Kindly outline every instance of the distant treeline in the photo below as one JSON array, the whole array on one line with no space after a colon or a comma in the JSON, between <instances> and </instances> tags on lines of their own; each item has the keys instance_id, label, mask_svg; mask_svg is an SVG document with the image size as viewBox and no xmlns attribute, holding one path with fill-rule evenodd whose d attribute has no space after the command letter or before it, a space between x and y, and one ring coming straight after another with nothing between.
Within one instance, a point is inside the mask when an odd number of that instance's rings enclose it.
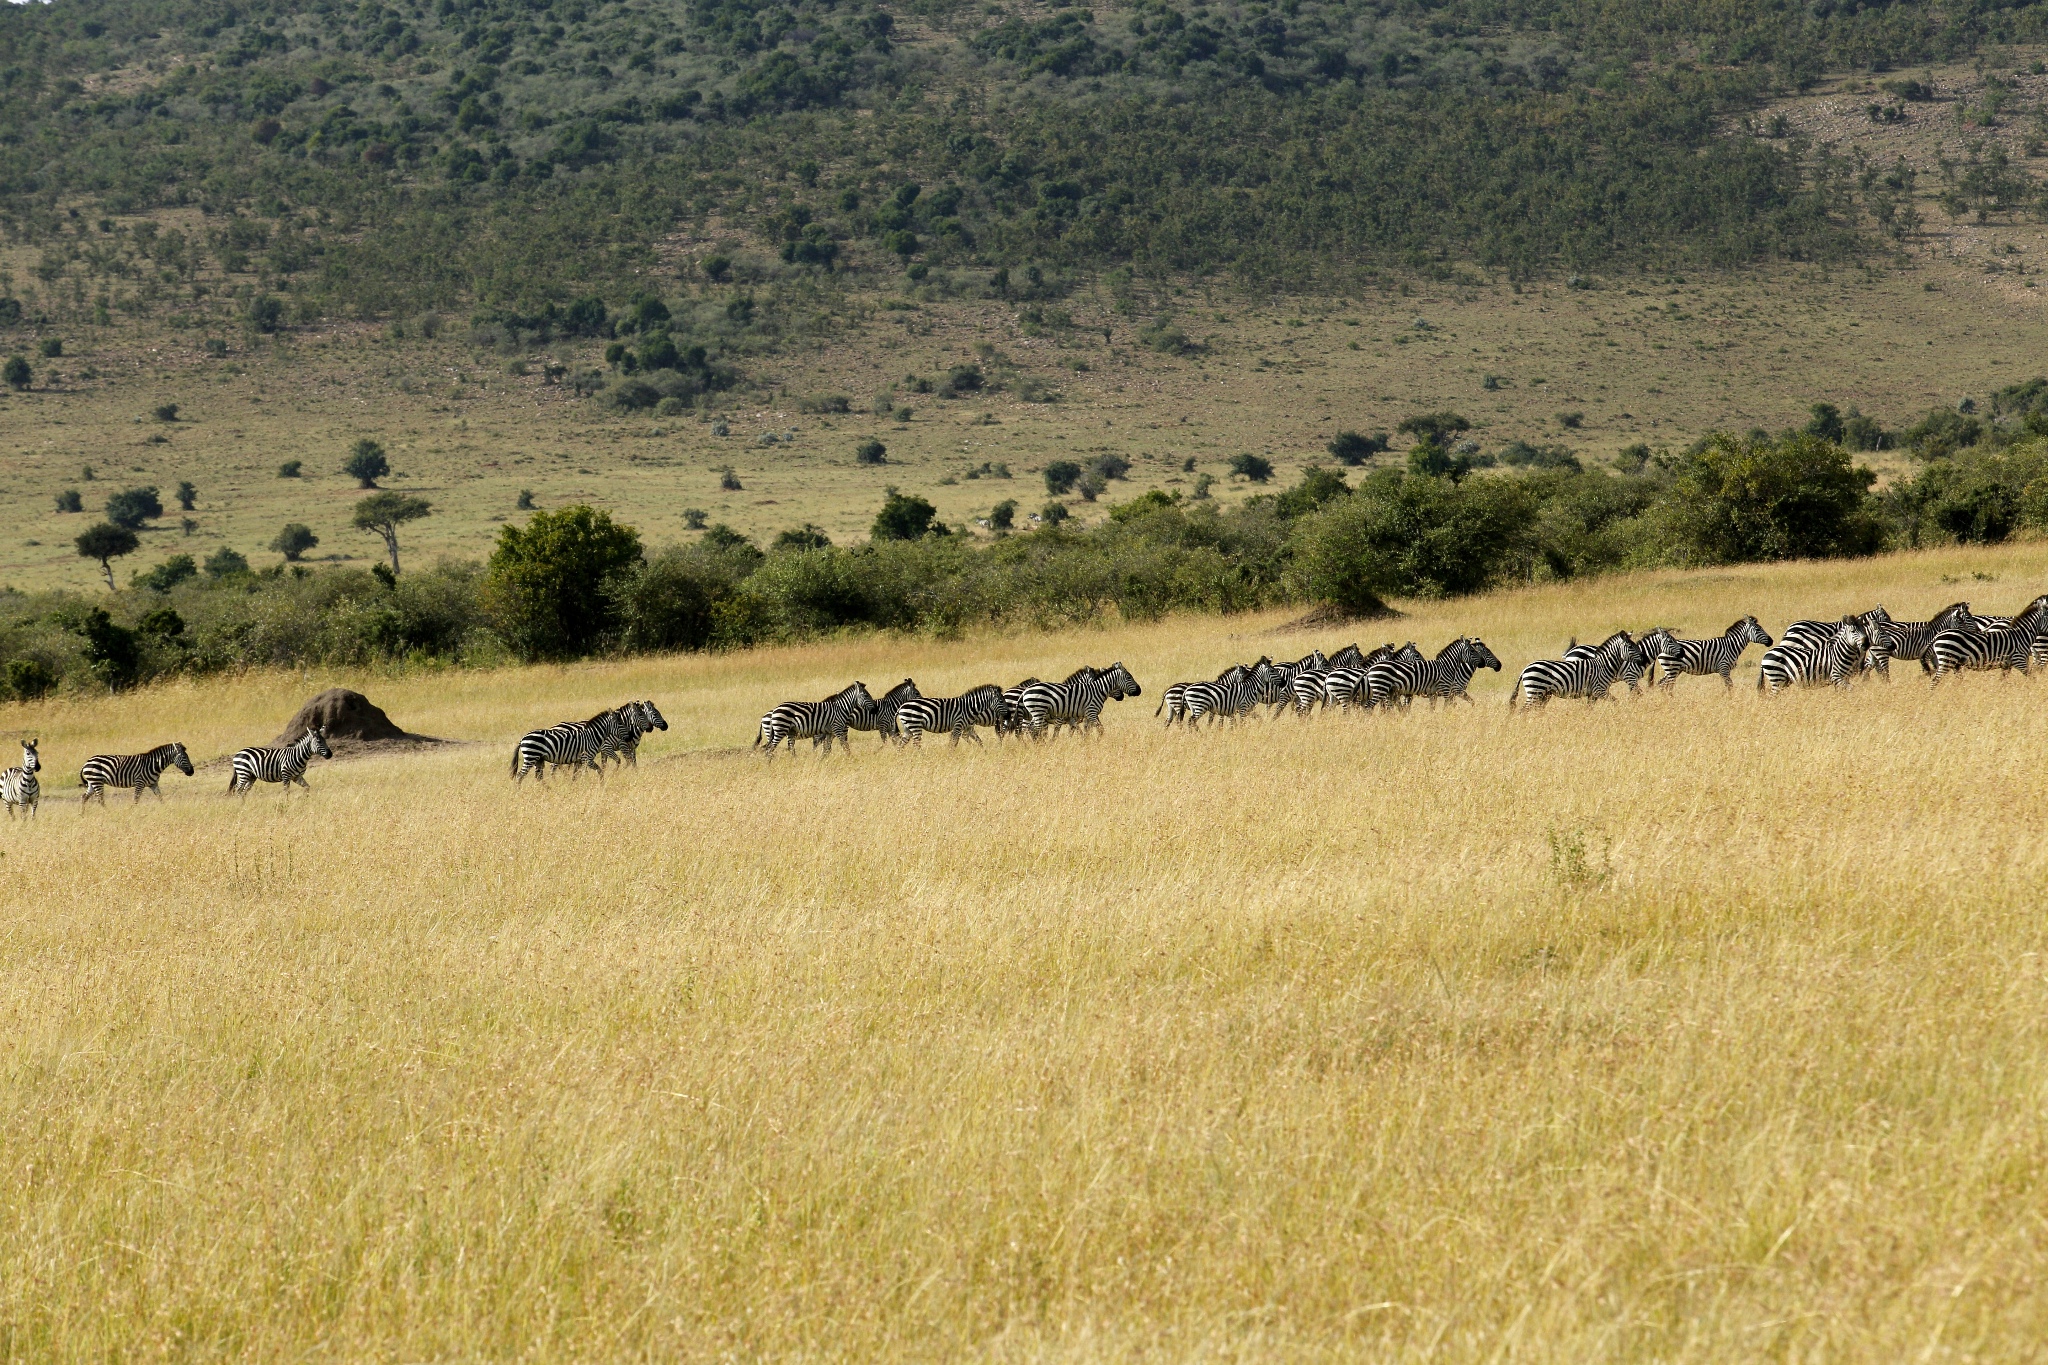
<instances>
[{"instance_id":1,"label":"distant treeline","mask_svg":"<svg viewBox=\"0 0 2048 1365\"><path fill-rule=\"evenodd\" d=\"M1044 290L1073 272L1120 268L1316 288L1385 269L1447 272L1463 262L1506 273L1853 256L1877 229L1903 230L1887 173L1750 135L1741 116L1769 91L1803 85L1828 66L1890 67L2048 35L2048 3L1765 7L1714 0L1667 4L1294 1L1220 6L1160 0L1097 13L1071 5L993 22L983 7L932 0L906 7L935 38L906 43L892 9L863 0L720 0L648 9L612 0L499 0L295 5L266 0L69 0L0 8L0 228L42 250L32 278L13 282L31 316L189 311L210 299L239 306L259 328L329 313L386 317L474 305L532 311L594 292L618 306L647 285L663 240L716 218L746 227L753 257L692 261L687 268L744 282L860 269L904 274L926 289ZM2010 209L2035 192L2025 176L2004 165L1955 188L1971 206ZM121 226L114 217L191 204L207 211L203 229Z\"/></svg>"},{"instance_id":2,"label":"distant treeline","mask_svg":"<svg viewBox=\"0 0 2048 1365\"><path fill-rule=\"evenodd\" d=\"M0 595L0 672L8 697L133 685L164 676L270 666L489 665L506 661L742 647L867 628L935 635L1298 604L1370 616L1392 597L1438 597L1627 568L1849 556L1936 543L1995 543L2023 531L2048 531L2048 379L2003 390L1983 411L1943 410L1896 435L1822 403L1802 430L1712 436L1683 451L1627 449L1609 470L1585 468L1570 450L1514 443L1492 456L1478 454L1456 413L1426 414L1403 424L1417 440L1401 461L1379 453L1385 442L1349 434L1332 441L1333 465L1310 468L1295 486L1221 509L1200 484L1194 498L1154 491L1117 503L1099 523L1079 528L1061 501L1048 502L1035 529L1018 528L1015 502L998 505L989 542L938 522L928 500L892 489L866 544L836 547L812 526L789 529L764 548L718 524L690 543L647 553L636 531L587 506L537 512L526 525L504 527L491 559L400 574L284 565L258 572L225 550L200 566L182 555L134 575L125 592ZM1844 442L1865 447L1898 440L1924 460L1916 474L1878 493ZM1100 469L1048 468L1048 487L1078 485L1106 500L1122 471L1114 461ZM1246 456L1244 474L1268 478L1264 461Z\"/></svg>"}]
</instances>

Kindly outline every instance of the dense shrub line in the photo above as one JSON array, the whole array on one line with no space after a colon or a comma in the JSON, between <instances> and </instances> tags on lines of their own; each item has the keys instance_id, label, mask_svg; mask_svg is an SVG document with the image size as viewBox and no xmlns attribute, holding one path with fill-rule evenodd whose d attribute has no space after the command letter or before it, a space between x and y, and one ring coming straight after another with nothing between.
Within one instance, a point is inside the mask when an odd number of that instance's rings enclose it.
<instances>
[{"instance_id":1,"label":"dense shrub line","mask_svg":"<svg viewBox=\"0 0 2048 1365\"><path fill-rule=\"evenodd\" d=\"M1923 468L1880 492L1832 433L1841 417L1822 404L1806 430L1713 436L1683 451L1626 450L1613 471L1584 469L1570 452L1509 463L1439 443L1462 430L1448 413L1409 425L1425 435L1400 466L1358 471L1312 467L1295 486L1224 509L1211 500L1153 491L1113 507L1093 526L1047 516L1038 528L981 541L936 521L929 501L892 489L867 544L836 547L810 525L783 533L766 549L718 524L691 543L646 552L636 531L587 506L537 512L525 525L505 527L488 564L452 562L406 573L284 565L256 574L234 553L215 555L200 573L188 558L133 575L125 592L0 595L0 685L15 698L260 666L475 665L632 652L736 648L864 628L952 636L972 629L1050 627L1107 618L1150 620L1174 611L1235 612L1294 602L1372 614L1391 597L1435 597L1626 568L1846 556L1942 542L1994 543L2024 529L2048 529L2048 384L2028 398L2007 390L1949 454L1922 443Z\"/></svg>"}]
</instances>

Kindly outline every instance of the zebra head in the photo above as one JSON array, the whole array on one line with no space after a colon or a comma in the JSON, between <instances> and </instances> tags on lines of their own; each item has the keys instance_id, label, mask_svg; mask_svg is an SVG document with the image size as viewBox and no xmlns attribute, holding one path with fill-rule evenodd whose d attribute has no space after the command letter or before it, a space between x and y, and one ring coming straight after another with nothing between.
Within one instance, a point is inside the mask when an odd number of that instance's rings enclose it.
<instances>
[{"instance_id":1,"label":"zebra head","mask_svg":"<svg viewBox=\"0 0 2048 1365\"><path fill-rule=\"evenodd\" d=\"M665 719L656 707L652 700L648 699L637 703L644 728L666 731L669 727Z\"/></svg>"},{"instance_id":2,"label":"zebra head","mask_svg":"<svg viewBox=\"0 0 2048 1365\"><path fill-rule=\"evenodd\" d=\"M878 705L862 681L856 681L833 699L843 705L846 715L872 721L878 716Z\"/></svg>"},{"instance_id":3,"label":"zebra head","mask_svg":"<svg viewBox=\"0 0 2048 1365\"><path fill-rule=\"evenodd\" d=\"M2026 608L2014 618L2013 626L2037 635L2048 631L2048 594L2044 594L2031 601Z\"/></svg>"},{"instance_id":4,"label":"zebra head","mask_svg":"<svg viewBox=\"0 0 2048 1365\"><path fill-rule=\"evenodd\" d=\"M1289 696L1290 666L1273 664L1269 659L1262 658L1252 677L1252 696L1255 702L1266 703L1280 700Z\"/></svg>"},{"instance_id":5,"label":"zebra head","mask_svg":"<svg viewBox=\"0 0 2048 1365\"><path fill-rule=\"evenodd\" d=\"M324 759L332 759L333 753L326 741L324 727L315 727L307 731L303 742L307 743L310 753Z\"/></svg>"},{"instance_id":6,"label":"zebra head","mask_svg":"<svg viewBox=\"0 0 2048 1365\"><path fill-rule=\"evenodd\" d=\"M1930 619L1933 634L1953 629L1969 630L1974 628L1974 615L1968 603L1959 601L1945 608Z\"/></svg>"},{"instance_id":7,"label":"zebra head","mask_svg":"<svg viewBox=\"0 0 2048 1365\"><path fill-rule=\"evenodd\" d=\"M1609 637L1594 651L1596 655L1605 657L1611 666L1617 670L1631 662L1641 662L1643 651L1627 630L1619 630Z\"/></svg>"},{"instance_id":8,"label":"zebra head","mask_svg":"<svg viewBox=\"0 0 2048 1365\"><path fill-rule=\"evenodd\" d=\"M33 773L39 771L40 763L37 747L39 740L35 739L23 740L23 758L21 766L24 773Z\"/></svg>"},{"instance_id":9,"label":"zebra head","mask_svg":"<svg viewBox=\"0 0 2048 1365\"><path fill-rule=\"evenodd\" d=\"M1837 627L1833 637L1835 643L1849 650L1861 651L1867 647L1869 638L1860 619L1854 615L1845 615Z\"/></svg>"},{"instance_id":10,"label":"zebra head","mask_svg":"<svg viewBox=\"0 0 2048 1365\"><path fill-rule=\"evenodd\" d=\"M1465 656L1475 669L1479 667L1489 668L1497 672L1502 669L1502 664L1486 644L1477 637L1469 637L1465 642L1466 651Z\"/></svg>"},{"instance_id":11,"label":"zebra head","mask_svg":"<svg viewBox=\"0 0 2048 1365\"><path fill-rule=\"evenodd\" d=\"M1753 643L1769 649L1774 643L1772 637L1762 628L1755 615L1750 615L1731 626L1727 634L1738 639L1744 644Z\"/></svg>"},{"instance_id":12,"label":"zebra head","mask_svg":"<svg viewBox=\"0 0 2048 1365\"><path fill-rule=\"evenodd\" d=\"M1108 695L1120 699L1142 695L1142 688L1120 660L1101 674L1108 686Z\"/></svg>"},{"instance_id":13,"label":"zebra head","mask_svg":"<svg viewBox=\"0 0 2048 1365\"><path fill-rule=\"evenodd\" d=\"M185 775L189 777L194 775L194 768L184 745L180 742L173 742L170 746L170 763Z\"/></svg>"}]
</instances>

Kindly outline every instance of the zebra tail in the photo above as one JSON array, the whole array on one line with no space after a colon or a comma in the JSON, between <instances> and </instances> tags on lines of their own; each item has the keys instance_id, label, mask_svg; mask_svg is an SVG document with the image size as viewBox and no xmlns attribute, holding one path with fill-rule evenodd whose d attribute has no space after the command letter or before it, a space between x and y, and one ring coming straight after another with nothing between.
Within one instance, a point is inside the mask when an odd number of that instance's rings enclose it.
<instances>
[{"instance_id":1,"label":"zebra tail","mask_svg":"<svg viewBox=\"0 0 2048 1365\"><path fill-rule=\"evenodd\" d=\"M1163 711L1165 700L1163 694L1159 707L1155 709L1155 718L1159 716Z\"/></svg>"},{"instance_id":2,"label":"zebra tail","mask_svg":"<svg viewBox=\"0 0 2048 1365\"><path fill-rule=\"evenodd\" d=\"M516 746L511 760L510 775L517 780L521 774L521 758L518 746Z\"/></svg>"}]
</instances>

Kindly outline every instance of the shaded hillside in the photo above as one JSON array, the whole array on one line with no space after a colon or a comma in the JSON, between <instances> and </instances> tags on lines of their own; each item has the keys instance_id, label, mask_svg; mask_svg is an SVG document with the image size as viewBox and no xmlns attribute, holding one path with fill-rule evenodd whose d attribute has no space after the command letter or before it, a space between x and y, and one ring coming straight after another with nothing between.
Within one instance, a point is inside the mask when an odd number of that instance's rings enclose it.
<instances>
[{"instance_id":1,"label":"shaded hillside","mask_svg":"<svg viewBox=\"0 0 2048 1365\"><path fill-rule=\"evenodd\" d=\"M1117 267L1298 285L1390 268L1445 270L1462 261L1515 275L1641 260L1719 263L1850 255L1864 214L1852 169L1738 131L1757 99L1833 65L1908 62L2041 33L2041 7L1895 5L1855 12L1698 3L1660 7L1652 29L1621 4L1152 3L1114 8L708 2L245 4L64 0L0 12L0 226L42 259L14 288L42 310L167 310L217 269L243 294L276 292L296 315L388 314L477 302L530 313L590 291L618 300L661 271L736 278L905 269L932 289L1029 295L1057 290L1062 270ZM196 206L202 225L117 221ZM679 260L677 234L703 238Z\"/></svg>"}]
</instances>

